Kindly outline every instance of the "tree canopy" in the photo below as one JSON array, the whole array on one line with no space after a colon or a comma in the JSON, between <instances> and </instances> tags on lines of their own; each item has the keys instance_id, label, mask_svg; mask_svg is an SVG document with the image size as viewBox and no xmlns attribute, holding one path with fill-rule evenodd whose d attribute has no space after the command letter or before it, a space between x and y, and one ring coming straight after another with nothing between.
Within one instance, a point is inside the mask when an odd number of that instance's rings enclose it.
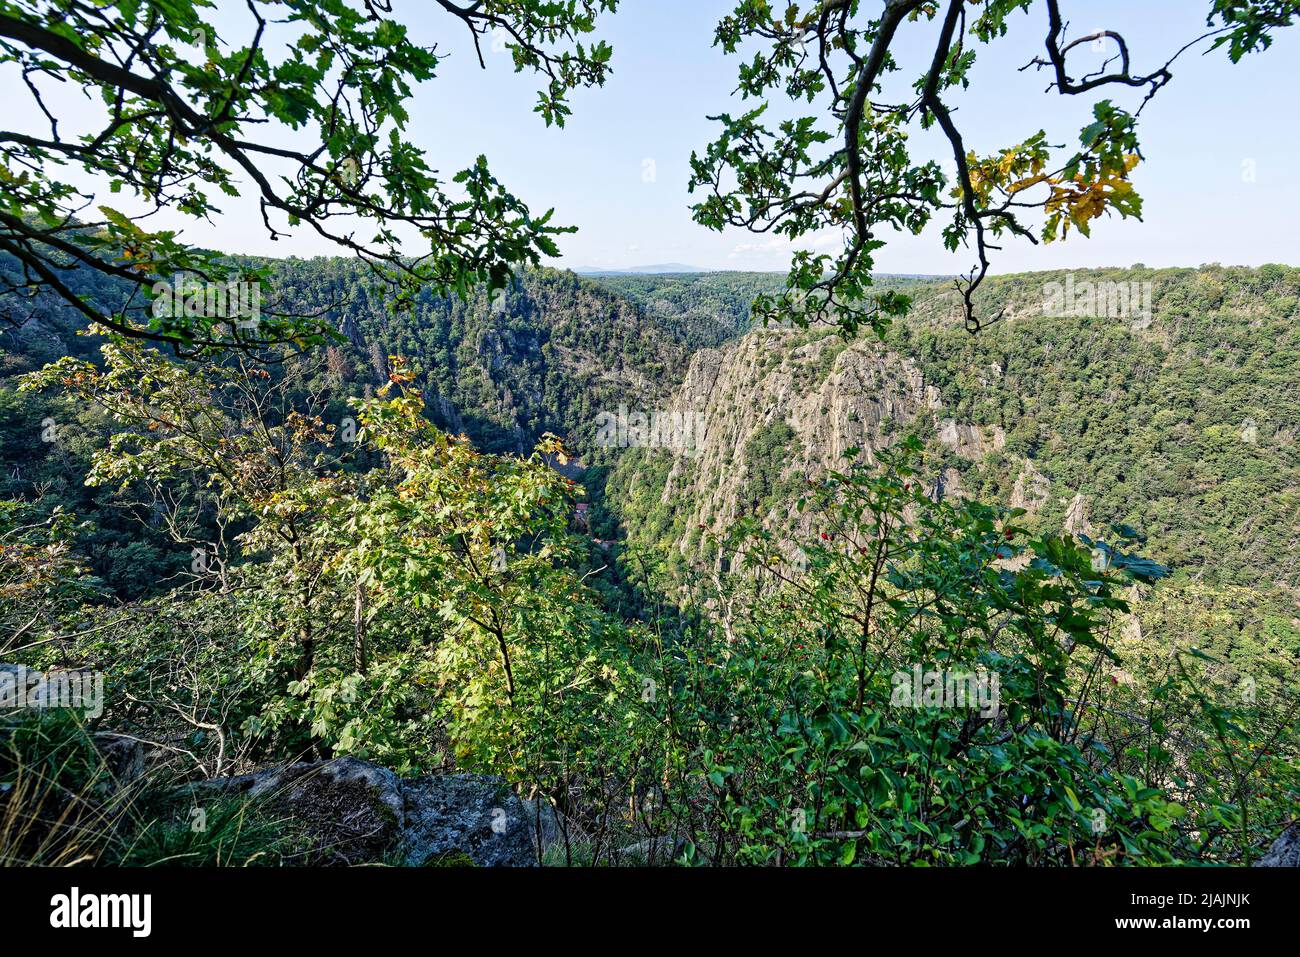
<instances>
[{"instance_id":1,"label":"tree canopy","mask_svg":"<svg viewBox=\"0 0 1300 957\"><path fill-rule=\"evenodd\" d=\"M723 128L703 153L693 154L691 188L705 195L693 208L696 221L712 229L734 226L798 241L828 230L844 233L841 252L796 251L784 295L758 297L754 312L767 319L836 323L849 335L865 323L879 331L909 304L895 289L872 293L874 257L893 229L915 233L944 216L943 241L949 250L967 249L975 263L956 282L967 327L974 331L989 319L977 313L972 297L991 267L990 255L1009 237L1036 243L1064 240L1072 229L1087 237L1094 219L1110 213L1140 217L1142 206L1130 175L1141 159L1138 118L1154 96L1172 80L1175 61L1195 48L1224 49L1233 62L1270 45L1273 31L1290 24L1300 11L1296 0L1211 0L1204 32L1176 47L1144 73L1121 32L1112 29L1072 35L1059 0L888 0L884 4L847 0L798 3L744 0L717 27L715 44L729 54L756 50L739 68L737 91L750 108L713 117ZM1045 54L1020 68L1049 73L1048 90L1093 99L1092 118L1072 147L1053 145L1031 117L1023 140L981 157L968 147L951 99L971 85L977 53L1004 40L1017 14L1045 17ZM908 134L937 127L947 142L955 175L921 154ZM903 45L913 41L932 44L928 65L918 77L900 77ZM1107 51L1103 62L1076 66L1080 49L1095 42ZM1128 108L1105 96L1127 92L1138 99ZM774 121L768 112L778 113L784 97L792 114Z\"/></svg>"},{"instance_id":2,"label":"tree canopy","mask_svg":"<svg viewBox=\"0 0 1300 957\"><path fill-rule=\"evenodd\" d=\"M220 214L222 200L251 190L270 238L308 229L360 258L407 296L425 286L462 292L474 283L503 287L513 267L558 254L550 211L537 216L492 175L484 157L446 180L406 134L414 86L435 77L444 54L415 42L384 0L350 4L342 0L251 0L231 23L203 0L172 2L37 0L0 4L0 64L20 71L34 125L0 131L0 250L15 259L0 276L0 317L19 324L50 296L120 334L167 343L189 352L220 346L320 341L330 328L325 314L298 315L269 304L253 322L227 322L202 310L153 308L155 285L183 272L210 282L225 281L232 267L218 254L185 244L174 229L152 228L151 217L165 210L201 221ZM482 0L464 5L438 0L432 5L464 25L476 49L489 31L499 36L518 70L534 71L543 81L536 110L547 123L563 124L572 88L604 83L612 50L603 43L583 43L599 12L614 9L616 0ZM99 105L97 125L74 131L45 105L53 83L76 83ZM127 292L102 301L78 294L66 277L81 268L124 282ZM99 184L129 200L129 205L98 195Z\"/></svg>"}]
</instances>

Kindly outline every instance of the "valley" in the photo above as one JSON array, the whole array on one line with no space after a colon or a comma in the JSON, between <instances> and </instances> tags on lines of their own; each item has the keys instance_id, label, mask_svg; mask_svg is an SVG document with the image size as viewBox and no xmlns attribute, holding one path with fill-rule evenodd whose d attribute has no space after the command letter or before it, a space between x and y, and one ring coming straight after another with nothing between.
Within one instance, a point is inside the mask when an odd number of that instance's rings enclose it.
<instances>
[{"instance_id":1,"label":"valley","mask_svg":"<svg viewBox=\"0 0 1300 957\"><path fill-rule=\"evenodd\" d=\"M329 596L348 586L352 535L362 547L396 518L328 516L311 491L268 486L266 504L234 509L209 484L184 477L203 443L165 467L172 454L126 438L121 466L103 451L119 421L174 428L155 403L211 388L223 415L219 441L245 453L250 477L282 458L364 497L369 475L431 467L377 414L396 385L431 425L463 439L422 483L455 468L458 536L479 541L486 507L476 474L518 487L544 509L496 545L494 568L531 567L543 555L564 556L554 586L581 598L590 657L573 666L676 689L696 665L722 656L729 671L772 655L802 657L797 635L830 635L857 615L829 583L812 600L812 616L789 619L801 581L860 572L837 567L900 535L899 548L942 551L949 535L999 575L1041 575L1081 547L1137 574L1075 640L1104 649L1086 670L1061 662L1061 681L1083 688L1102 677L1111 701L1092 741L1138 741L1140 709L1187 655L1202 660L1201 686L1230 699L1246 686L1264 728L1279 719L1300 657L1299 269L1142 269L993 277L981 290L981 308L1001 317L974 336L956 321L950 284L913 277L885 281L912 300L911 312L880 335L751 326L747 304L782 278L744 273L589 277L546 269L520 273L503 293L458 299L426 296L399 310L368 288L360 270L343 260L272 261L272 296L284 309L326 311L339 330L335 342L260 370L255 362L163 393L128 415L131 374L79 398L17 387L25 375L76 385L107 374L123 357L166 382L167 360L98 350L59 310L40 315L4 337L2 496L21 505L29 523L76 517L60 547L84 566L74 603L93 642L61 640L31 661L41 668L94 661L115 688L141 679L123 670L122 646L169 648L197 612L215 643L192 664L217 676L234 666L225 653L261 655L286 640L276 623L304 614L317 645L362 626ZM327 729L328 753L380 758L403 773L484 768L513 780L537 781L540 765L505 766L491 738L475 743L459 722L481 722L470 699L425 700L429 667L461 669L443 657L472 607L498 608L520 654L538 635L532 596L490 573L466 592L426 561L417 535L404 573L375 567L356 613L387 622L353 662L344 644L313 663L320 696L229 700L249 759L303 746L298 728ZM264 573L340 577L296 612L235 583ZM1123 752L1110 760L1156 776L1178 794L1182 775L1220 772L1187 767L1183 748ZM319 524L307 553L274 557L274 538L263 538L271 513ZM1145 288L1150 308L1104 295L1065 311L1052 291ZM704 718L752 675L722 677L690 704ZM363 695L369 714L348 718L327 701L383 681ZM912 559L887 559L900 611ZM789 671L786 694L814 702L822 692ZM630 665L655 648L661 678L637 678ZM404 650L406 627L438 651L438 658ZM62 353L85 371L36 372ZM994 601L969 580L957 601ZM1016 676L1002 660L1004 695L1019 694ZM575 504L541 506L552 485ZM787 720L760 703L748 721ZM593 703L568 719L584 735ZM146 609L162 632L128 624ZM775 640L757 659L734 649ZM507 681L526 665L507 657Z\"/></svg>"}]
</instances>

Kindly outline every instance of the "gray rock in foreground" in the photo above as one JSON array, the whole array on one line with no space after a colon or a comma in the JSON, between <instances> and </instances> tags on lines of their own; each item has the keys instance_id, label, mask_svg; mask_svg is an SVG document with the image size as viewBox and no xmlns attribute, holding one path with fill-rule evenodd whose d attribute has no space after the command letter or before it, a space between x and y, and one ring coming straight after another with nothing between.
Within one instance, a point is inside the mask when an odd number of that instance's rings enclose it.
<instances>
[{"instance_id":1,"label":"gray rock in foreground","mask_svg":"<svg viewBox=\"0 0 1300 957\"><path fill-rule=\"evenodd\" d=\"M1270 867L1300 867L1300 825L1293 824L1275 840L1266 854L1255 862L1255 866Z\"/></svg>"},{"instance_id":2,"label":"gray rock in foreground","mask_svg":"<svg viewBox=\"0 0 1300 957\"><path fill-rule=\"evenodd\" d=\"M464 863L465 855L477 866L530 866L537 864L532 835L522 802L498 779L474 775L440 775L401 781L401 790L404 800L404 818L400 846L403 863L414 866Z\"/></svg>"},{"instance_id":3,"label":"gray rock in foreground","mask_svg":"<svg viewBox=\"0 0 1300 957\"><path fill-rule=\"evenodd\" d=\"M522 803L498 778L463 774L401 779L388 769L350 757L328 760L284 765L244 775L205 782L195 788L241 794L258 801L271 815L283 818L304 837L306 863L321 865L353 865L369 863L389 863L416 866L532 866L537 860Z\"/></svg>"},{"instance_id":4,"label":"gray rock in foreground","mask_svg":"<svg viewBox=\"0 0 1300 957\"><path fill-rule=\"evenodd\" d=\"M199 792L213 790L242 795L255 801L271 817L281 819L303 839L304 863L319 865L351 865L384 861L392 857L392 850L400 836L403 812L399 778L391 771L355 758L338 759L282 765L239 776L203 782L194 789Z\"/></svg>"}]
</instances>

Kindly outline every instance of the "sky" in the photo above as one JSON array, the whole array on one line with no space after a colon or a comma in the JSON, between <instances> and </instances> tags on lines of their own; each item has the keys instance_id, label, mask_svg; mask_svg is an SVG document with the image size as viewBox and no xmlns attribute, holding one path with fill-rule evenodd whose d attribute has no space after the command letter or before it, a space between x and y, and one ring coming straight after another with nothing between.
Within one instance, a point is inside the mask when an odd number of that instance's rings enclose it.
<instances>
[{"instance_id":1,"label":"sky","mask_svg":"<svg viewBox=\"0 0 1300 957\"><path fill-rule=\"evenodd\" d=\"M486 50L487 69L480 68L463 25L421 0L396 0L394 14L412 26L414 38L447 54L437 77L416 89L408 135L447 179L483 152L495 175L537 212L554 207L556 220L580 230L561 239L562 266L613 269L675 261L706 269L783 270L789 264L790 245L737 230L715 233L692 222L687 187L691 150L703 150L719 128L706 117L746 106L732 95L739 59L711 45L716 21L734 5L730 0L624 0L621 11L600 21L597 35L614 46L613 73L604 86L571 94L573 113L564 129L546 126L534 111L537 77L514 73L508 53ZM1144 111L1140 131L1145 160L1133 180L1144 199L1144 221L1109 219L1094 225L1093 237L1043 246L1010 239L994 260L993 272L1116 265L1257 265L1270 262L1300 265L1300 112L1296 106L1300 26L1279 34L1272 48L1233 65L1222 50L1203 57L1193 50L1174 65L1174 79ZM1045 92L1047 75L1018 69L1041 52L1047 18L1040 5L1030 13L1014 15L1008 37L979 51L971 89L949 99L970 148L982 154L1016 143L1044 127L1053 143L1075 143L1093 100ZM1202 32L1210 0L1064 0L1074 36L1109 27L1126 35L1136 71L1163 63L1181 44ZM269 242L253 204L231 201L214 224L185 223L184 238L193 243L241 253L306 256L339 252L303 229L292 239ZM947 254L934 227L920 236L896 235L876 257L880 272L953 273L972 266L971 253ZM899 75L914 78L934 32L925 23L904 34L903 62L915 55L918 66ZM944 143L918 141L920 155L946 159ZM1141 93L1106 93L1132 109ZM1102 57L1087 47L1076 55ZM218 8L243 6L216 0Z\"/></svg>"}]
</instances>

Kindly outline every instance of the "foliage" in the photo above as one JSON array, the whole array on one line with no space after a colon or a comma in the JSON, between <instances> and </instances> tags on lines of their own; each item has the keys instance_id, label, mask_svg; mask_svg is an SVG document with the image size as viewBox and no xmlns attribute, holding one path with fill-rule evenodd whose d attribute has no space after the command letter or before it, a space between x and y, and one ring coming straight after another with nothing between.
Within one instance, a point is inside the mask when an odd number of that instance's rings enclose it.
<instances>
[{"instance_id":1,"label":"foliage","mask_svg":"<svg viewBox=\"0 0 1300 957\"><path fill-rule=\"evenodd\" d=\"M83 603L94 600L100 592L99 583L87 573L71 546L73 518L56 509L46 520L30 520L31 508L26 503L0 500L0 628L5 633L0 652L11 652L26 644L38 644L48 640L51 630L56 633L60 624Z\"/></svg>"},{"instance_id":2,"label":"foliage","mask_svg":"<svg viewBox=\"0 0 1300 957\"><path fill-rule=\"evenodd\" d=\"M966 327L973 332L990 319L977 311L973 297L990 269L989 253L1010 237L1049 242L1065 238L1073 227L1086 237L1094 221L1107 214L1141 217L1141 202L1129 175L1142 158L1136 126L1143 108L1172 79L1171 64L1191 48L1227 46L1231 60L1268 47L1273 31L1290 25L1300 10L1295 0L1260 5L1218 0L1210 4L1205 33L1175 47L1168 61L1144 74L1133 68L1127 40L1114 29L1071 38L1057 0L992 0L975 10L964 0L891 0L883 5L848 2L807 3L742 0L718 23L714 44L729 54L741 54L737 89L746 109L712 117L722 128L703 153L693 153L690 188L705 195L693 208L696 222L719 232L730 225L787 239L795 247L784 293L757 297L754 312L765 320L830 324L849 336L864 324L879 333L910 307L908 297L894 289L874 290L874 256L890 229L918 233L943 216L943 243L951 251L968 248L975 263L955 282ZM970 147L954 114L973 80L979 50L1002 44L1018 13L1045 12L1047 55L1025 65L1050 73L1049 89L1092 101L1092 117L1071 149L1052 145L1045 130L1027 131L1024 140L981 157ZM893 79L907 59L900 53L916 37L932 52L913 81ZM1087 41L1102 43L1108 55L1100 66L1076 78ZM927 131L938 130L936 148L949 154L955 174L950 180L925 144ZM1101 96L1111 91L1142 98L1128 107ZM1028 218L1041 212L1041 227Z\"/></svg>"},{"instance_id":3,"label":"foliage","mask_svg":"<svg viewBox=\"0 0 1300 957\"><path fill-rule=\"evenodd\" d=\"M1083 493L1093 520L1102 529L1113 522L1141 528L1150 536L1149 552L1182 578L1253 586L1263 592L1297 584L1292 561L1297 531L1297 461L1291 437L1300 426L1300 411L1291 382L1300 347L1293 321L1300 298L1300 273L1290 267L1156 269L1138 267L1073 273L1024 274L991 278L980 301L986 308L1005 309L1016 318L971 337L945 321L952 299L936 291L917 296L916 316L892 330L885 343L917 363L940 395L946 417L1004 430L1005 446L979 463L947 452L935 463L957 469L969 494L987 501L1010 501L1028 464L1048 483L1030 523L1036 528L1060 528L1070 498ZM1094 309L1044 315L1044 288L1071 281L1082 290L1145 289L1147 301L1117 315Z\"/></svg>"},{"instance_id":4,"label":"foliage","mask_svg":"<svg viewBox=\"0 0 1300 957\"><path fill-rule=\"evenodd\" d=\"M1083 715L1099 705L1087 690L1080 699L1077 676L1109 658L1107 623L1128 609L1119 588L1135 575L1148 579L1161 571L1128 555L1098 575L1087 549L1058 536L1027 539L1008 516L973 503L957 507L930 502L920 488L905 449L883 454L885 470L836 473L801 501L825 531L803 546L805 562L791 565L790 544L747 526L721 545L748 573L724 585L721 628L694 634L665 658L670 692L658 708L682 757L679 786L687 801L670 807L690 828L697 858L713 862L910 864L1156 862L1174 859L1170 827L1186 813L1156 789L1105 768L1107 742L1085 733ZM914 669L997 676L991 700L923 703L899 697ZM1093 835L1092 812L1104 813L1107 827Z\"/></svg>"},{"instance_id":5,"label":"foliage","mask_svg":"<svg viewBox=\"0 0 1300 957\"><path fill-rule=\"evenodd\" d=\"M426 286L463 295L477 282L503 287L512 268L558 254L550 211L537 216L495 179L482 156L446 183L406 135L414 87L435 77L444 54L418 43L386 7L329 0L249 3L241 17L216 19L212 5L192 0L84 4L62 0L17 0L0 6L0 64L22 73L35 115L50 121L6 133L0 176L0 245L5 317L19 325L34 306L55 303L127 336L168 343L190 354L221 347L251 348L279 343L320 344L330 327L320 313L301 314L272 300L247 324L225 309L159 307L159 285L186 274L209 284L233 280L261 287L266 273L182 242L176 229L154 229L146 217L164 209L197 220L209 218L248 181L272 240L303 226L355 255L405 299ZM615 0L591 0L562 4L531 0L460 5L438 0L441 10L466 28L476 49L485 32L501 32L517 71L530 70L544 78L537 109L547 124L564 124L571 89L604 83L612 52L604 42L583 45L600 12L614 10ZM51 82L70 82L103 106L84 129L68 132L46 108ZM61 277L71 271L91 272L127 290L110 302L83 297ZM105 178L110 192L129 201L110 205L64 169ZM413 258L402 251L403 236L420 235L428 247Z\"/></svg>"},{"instance_id":6,"label":"foliage","mask_svg":"<svg viewBox=\"0 0 1300 957\"><path fill-rule=\"evenodd\" d=\"M21 77L43 124L0 134L0 308L10 323L0 360L0 652L34 668L97 668L109 677L103 723L168 760L143 779L119 780L94 729L64 710L0 713L0 862L24 864L289 864L298 860L292 826L237 798L206 803L205 827L192 827L193 782L305 756L357 755L409 775L460 769L499 775L562 832L547 863L1019 865L1245 864L1293 818L1299 789L1296 664L1294 320L1299 293L1293 269L1103 272L1104 281L1157 285L1154 316L1039 315L1049 276L985 279L998 243L1086 236L1103 216L1140 217L1138 116L1198 42L1238 62L1295 19L1295 0L1211 0L1205 33L1149 73L1135 72L1119 32L1070 37L1056 0L888 0L876 14L855 0L811 5L743 0L717 26L716 45L743 56L738 88L746 107L691 164L698 223L772 233L797 247L789 276L613 276L594 282L538 266L568 229L534 214L478 160L446 182L406 135L416 86L436 77L442 58L382 4L341 0L254 0L228 18L201 0L0 0L0 66ZM790 389L824 383L865 324L915 377L925 410L999 434L979 459L885 421L869 454L851 448L842 468L804 474L824 450L778 413L728 451L740 506L693 529L672 490L698 467L658 450L593 448L598 412L665 402L696 352L741 336L754 320L832 325L845 341L823 349L808 328L791 335ZM1044 11L1050 88L1089 100L1092 117L1068 149L1039 130L981 156L953 120L981 46L1000 44L1020 12ZM588 38L615 0L434 0L479 54L489 33L542 82L536 112L562 127L571 91L605 82L612 51ZM355 258L272 261L194 248L149 218L207 220L248 181L271 239L305 227ZM917 278L873 276L885 227L918 233L939 217L948 249L971 248L975 262L951 295ZM51 82L70 82L99 105L74 131L45 108ZM929 27L934 56L914 83L894 84L903 37ZM209 296L226 279L267 300L248 323ZM1115 54L1078 79L1073 52L1092 39ZM934 130L953 159L952 182L917 143ZM1086 498L1094 511L1062 535L1063 503ZM203 296L171 297L184 274L208 285ZM933 472L964 486L945 498ZM775 351L752 368L788 368ZM89 191L97 177L124 203Z\"/></svg>"},{"instance_id":7,"label":"foliage","mask_svg":"<svg viewBox=\"0 0 1300 957\"><path fill-rule=\"evenodd\" d=\"M193 802L178 796L176 785L162 778L124 783L114 777L90 732L74 713L61 710L0 713L0 864L8 866L66 866L84 864L107 866L239 866L251 863L279 863L292 846L292 828L283 821L273 820L249 801L233 797L206 802L201 826L194 825Z\"/></svg>"}]
</instances>

